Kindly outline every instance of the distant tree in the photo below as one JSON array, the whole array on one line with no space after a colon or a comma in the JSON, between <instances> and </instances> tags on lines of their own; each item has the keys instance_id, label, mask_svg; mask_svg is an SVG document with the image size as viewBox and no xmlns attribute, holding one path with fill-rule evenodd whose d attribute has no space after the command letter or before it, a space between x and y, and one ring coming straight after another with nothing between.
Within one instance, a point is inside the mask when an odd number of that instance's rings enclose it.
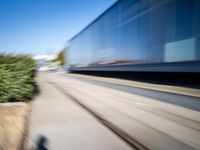
<instances>
[{"instance_id":1,"label":"distant tree","mask_svg":"<svg viewBox=\"0 0 200 150\"><path fill-rule=\"evenodd\" d=\"M58 61L56 62L60 62L60 64L62 67L65 63L65 54L66 48L63 48L58 54L56 59L52 60L55 62Z\"/></svg>"}]
</instances>

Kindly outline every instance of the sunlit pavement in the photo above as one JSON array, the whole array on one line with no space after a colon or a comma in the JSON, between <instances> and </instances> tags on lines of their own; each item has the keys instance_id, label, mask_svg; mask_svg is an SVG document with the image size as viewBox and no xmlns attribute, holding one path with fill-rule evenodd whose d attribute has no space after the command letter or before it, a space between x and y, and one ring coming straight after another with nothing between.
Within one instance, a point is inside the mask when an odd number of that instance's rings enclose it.
<instances>
[{"instance_id":1,"label":"sunlit pavement","mask_svg":"<svg viewBox=\"0 0 200 150\"><path fill-rule=\"evenodd\" d=\"M141 147L141 149L178 149L182 150L187 149L200 149L200 145L199 141L200 137L200 112L185 105L189 105L187 97L187 104L183 105L179 104L175 105L169 102L175 97L169 97L170 101L156 100L145 95L132 93L118 88L113 88L93 82L89 82L90 77L87 77L87 80L74 78L73 75L53 73L40 73L38 76L38 81L41 91L40 95L34 100L32 110L29 126L29 130L27 148L37 147L38 140L41 135L44 136L43 145L53 150L80 149L136 149ZM198 95L198 91L189 89L184 95L191 95L196 93L195 99L191 98L195 103L200 105ZM179 91L185 92L183 89ZM184 104L186 100L183 99Z\"/></svg>"}]
</instances>

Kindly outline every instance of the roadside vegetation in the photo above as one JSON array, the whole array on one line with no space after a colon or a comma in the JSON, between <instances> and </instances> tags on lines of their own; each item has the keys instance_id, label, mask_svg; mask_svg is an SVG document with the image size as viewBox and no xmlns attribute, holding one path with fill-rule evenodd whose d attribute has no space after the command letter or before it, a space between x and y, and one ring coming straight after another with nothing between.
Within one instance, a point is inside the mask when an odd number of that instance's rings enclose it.
<instances>
[{"instance_id":1,"label":"roadside vegetation","mask_svg":"<svg viewBox=\"0 0 200 150\"><path fill-rule=\"evenodd\" d=\"M0 54L0 102L14 102L25 101L29 100L33 97L34 93L35 87L34 73L36 68L36 64L34 60L30 57L25 55L12 55Z\"/></svg>"}]
</instances>

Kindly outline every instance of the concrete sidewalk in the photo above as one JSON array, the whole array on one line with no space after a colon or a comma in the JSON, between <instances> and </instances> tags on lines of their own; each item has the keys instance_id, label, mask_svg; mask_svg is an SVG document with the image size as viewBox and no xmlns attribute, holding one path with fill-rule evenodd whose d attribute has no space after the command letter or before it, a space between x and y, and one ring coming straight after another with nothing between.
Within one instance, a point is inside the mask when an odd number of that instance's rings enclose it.
<instances>
[{"instance_id":1,"label":"concrete sidewalk","mask_svg":"<svg viewBox=\"0 0 200 150\"><path fill-rule=\"evenodd\" d=\"M82 108L75 103L68 97L64 95L56 88L50 84L48 78L44 75L39 75L38 80L41 92L39 95L33 102L28 134L27 139L27 143L24 149L35 149L38 145L38 141L40 138L40 144L46 147L51 150L80 150L84 149L91 150L127 150L132 149L125 143L107 128L101 124L87 112ZM41 136L44 138L41 140Z\"/></svg>"}]
</instances>

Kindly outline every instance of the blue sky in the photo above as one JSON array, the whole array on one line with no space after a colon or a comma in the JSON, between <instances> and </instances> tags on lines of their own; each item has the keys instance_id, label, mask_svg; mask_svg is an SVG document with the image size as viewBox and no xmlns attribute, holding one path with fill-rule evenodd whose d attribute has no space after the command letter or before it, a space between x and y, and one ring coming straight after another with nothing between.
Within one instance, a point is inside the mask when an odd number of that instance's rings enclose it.
<instances>
[{"instance_id":1,"label":"blue sky","mask_svg":"<svg viewBox=\"0 0 200 150\"><path fill-rule=\"evenodd\" d=\"M109 7L117 0L0 0L0 52L4 52L8 53L12 52L17 53L26 53L34 55L37 54L45 54L54 53L61 48L65 46L66 41L68 40L76 34Z\"/></svg>"}]
</instances>

